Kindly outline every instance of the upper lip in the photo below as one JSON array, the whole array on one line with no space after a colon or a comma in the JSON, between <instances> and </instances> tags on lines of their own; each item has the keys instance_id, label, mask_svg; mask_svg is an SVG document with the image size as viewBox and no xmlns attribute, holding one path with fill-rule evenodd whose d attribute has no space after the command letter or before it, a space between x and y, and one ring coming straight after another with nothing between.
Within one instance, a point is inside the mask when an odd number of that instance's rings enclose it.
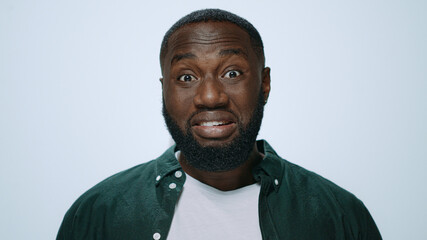
<instances>
[{"instance_id":1,"label":"upper lip","mask_svg":"<svg viewBox=\"0 0 427 240\"><path fill-rule=\"evenodd\" d=\"M235 116L232 112L221 110L216 110L212 111L203 111L195 114L190 120L191 127L192 126L199 126L203 123L210 122L225 124L236 123L237 121L236 117Z\"/></svg>"}]
</instances>

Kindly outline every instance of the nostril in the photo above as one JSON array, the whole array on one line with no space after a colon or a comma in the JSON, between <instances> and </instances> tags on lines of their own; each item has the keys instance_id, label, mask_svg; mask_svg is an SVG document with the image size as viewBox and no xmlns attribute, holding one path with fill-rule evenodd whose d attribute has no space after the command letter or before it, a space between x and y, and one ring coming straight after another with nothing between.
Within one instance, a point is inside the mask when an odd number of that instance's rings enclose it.
<instances>
[{"instance_id":1,"label":"nostril","mask_svg":"<svg viewBox=\"0 0 427 240\"><path fill-rule=\"evenodd\" d=\"M204 80L206 81L202 82L198 88L194 98L194 102L196 106L207 108L215 108L219 107L224 106L229 103L228 102L228 97L226 93L225 93L222 85L216 80Z\"/></svg>"}]
</instances>

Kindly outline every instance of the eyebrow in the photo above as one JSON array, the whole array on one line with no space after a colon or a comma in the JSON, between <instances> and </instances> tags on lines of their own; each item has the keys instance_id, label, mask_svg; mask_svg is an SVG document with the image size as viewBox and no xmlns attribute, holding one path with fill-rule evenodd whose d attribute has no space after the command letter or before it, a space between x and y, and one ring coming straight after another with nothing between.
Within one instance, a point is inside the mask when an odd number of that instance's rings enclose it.
<instances>
[{"instance_id":1,"label":"eyebrow","mask_svg":"<svg viewBox=\"0 0 427 240\"><path fill-rule=\"evenodd\" d=\"M195 55L191 53L185 53L183 54L178 54L174 55L172 59L171 60L171 65L174 62L181 61L179 60L186 59L192 59L196 58L196 55Z\"/></svg>"},{"instance_id":2,"label":"eyebrow","mask_svg":"<svg viewBox=\"0 0 427 240\"><path fill-rule=\"evenodd\" d=\"M231 49L226 49L222 50L217 54L222 57L233 55L237 55L244 56L246 59L248 56L247 54L243 49L239 48L229 48ZM177 54L173 56L171 60L171 65L173 62L177 62L184 59L194 59L198 57L195 54L191 53L185 53L183 54Z\"/></svg>"},{"instance_id":3,"label":"eyebrow","mask_svg":"<svg viewBox=\"0 0 427 240\"><path fill-rule=\"evenodd\" d=\"M222 57L232 55L240 55L246 58L249 56L247 54L243 49L239 48L232 48L228 49L225 49L220 51L218 55Z\"/></svg>"}]
</instances>

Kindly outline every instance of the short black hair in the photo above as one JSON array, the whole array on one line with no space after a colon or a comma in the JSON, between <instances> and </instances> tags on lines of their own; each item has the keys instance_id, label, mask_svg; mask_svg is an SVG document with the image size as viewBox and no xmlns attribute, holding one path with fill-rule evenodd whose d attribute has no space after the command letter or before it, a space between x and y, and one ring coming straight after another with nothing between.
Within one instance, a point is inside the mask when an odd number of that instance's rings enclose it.
<instances>
[{"instance_id":1,"label":"short black hair","mask_svg":"<svg viewBox=\"0 0 427 240\"><path fill-rule=\"evenodd\" d=\"M201 9L193 12L183 17L179 20L168 30L164 36L161 46L160 53L160 65L163 70L163 61L165 56L167 52L168 45L168 41L171 35L179 29L184 26L191 23L206 22L210 21L219 22L229 22L234 24L238 26L248 33L251 41L251 44L255 52L260 59L263 65L265 61L263 43L261 37L259 33L253 25L245 19L230 12L224 10L218 9Z\"/></svg>"}]
</instances>

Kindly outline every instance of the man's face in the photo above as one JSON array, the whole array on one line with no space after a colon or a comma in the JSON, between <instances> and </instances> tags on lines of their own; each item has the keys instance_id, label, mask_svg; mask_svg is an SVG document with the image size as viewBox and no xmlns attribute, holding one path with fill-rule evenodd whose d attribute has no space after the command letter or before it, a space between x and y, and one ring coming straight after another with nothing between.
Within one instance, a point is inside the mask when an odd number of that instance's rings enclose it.
<instances>
[{"instance_id":1,"label":"man's face","mask_svg":"<svg viewBox=\"0 0 427 240\"><path fill-rule=\"evenodd\" d=\"M183 144L191 144L186 141L180 143L179 134L189 137L201 148L210 148L212 152L232 146L242 135L243 131L250 131L249 127L255 128L256 133L251 133L249 138L256 138L260 126L250 126L255 112L260 111L256 125L260 125L262 116L263 104L268 95L270 87L269 68L263 68L263 63L252 47L249 36L246 32L236 25L226 22L201 22L187 25L177 30L170 38L168 42L168 50L163 61L163 89L164 111L167 125L178 146L183 152L187 160L192 153L184 151ZM252 149L255 139L240 139L241 144L247 145L243 154L247 156ZM174 133L172 128L178 128L182 133Z\"/></svg>"}]
</instances>

